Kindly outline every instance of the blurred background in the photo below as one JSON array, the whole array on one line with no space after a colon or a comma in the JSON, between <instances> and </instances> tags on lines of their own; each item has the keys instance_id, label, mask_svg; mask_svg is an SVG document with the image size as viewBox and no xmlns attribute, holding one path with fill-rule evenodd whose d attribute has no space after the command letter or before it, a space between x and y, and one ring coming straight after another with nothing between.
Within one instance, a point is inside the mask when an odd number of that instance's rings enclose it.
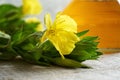
<instances>
[{"instance_id":1,"label":"blurred background","mask_svg":"<svg viewBox=\"0 0 120 80\"><path fill-rule=\"evenodd\" d=\"M45 14L46 13L50 13L54 19L56 13L63 10L72 0L40 0L41 3L43 7L43 9L42 13L38 16L41 20L42 22L44 18L43 18ZM0 0L0 4L5 3L9 3L17 5L15 6L20 6L22 4L22 0ZM118 0L119 2L120 4L120 0Z\"/></svg>"},{"instance_id":2,"label":"blurred background","mask_svg":"<svg viewBox=\"0 0 120 80\"><path fill-rule=\"evenodd\" d=\"M50 13L52 16L53 17L54 17L56 13L63 10L71 1L72 0L39 0L41 3L43 7L42 13L38 16L41 20L42 22L44 18L43 18L46 13ZM15 4L16 6L20 6L22 4L22 0L0 0L0 4L7 3Z\"/></svg>"}]
</instances>

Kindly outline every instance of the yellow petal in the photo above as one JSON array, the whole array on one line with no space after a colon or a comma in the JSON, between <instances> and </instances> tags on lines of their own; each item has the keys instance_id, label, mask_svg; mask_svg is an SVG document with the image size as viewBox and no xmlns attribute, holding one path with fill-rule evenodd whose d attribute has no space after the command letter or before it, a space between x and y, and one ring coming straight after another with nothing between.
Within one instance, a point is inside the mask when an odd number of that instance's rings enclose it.
<instances>
[{"instance_id":1,"label":"yellow petal","mask_svg":"<svg viewBox=\"0 0 120 80\"><path fill-rule=\"evenodd\" d=\"M43 35L41 39L41 42L43 42L47 39L48 35L48 34L47 30Z\"/></svg>"},{"instance_id":2,"label":"yellow petal","mask_svg":"<svg viewBox=\"0 0 120 80\"><path fill-rule=\"evenodd\" d=\"M49 35L48 38L53 44L55 47L59 52L60 53L63 55L67 55L71 53L75 47L75 44L78 40L79 42L79 39L74 33L65 31L59 31L53 36L54 35Z\"/></svg>"},{"instance_id":3,"label":"yellow petal","mask_svg":"<svg viewBox=\"0 0 120 80\"><path fill-rule=\"evenodd\" d=\"M41 12L42 8L41 4L40 4L39 0L22 0L23 2L23 14L27 15L25 14L31 14L31 15L35 14L39 14Z\"/></svg>"},{"instance_id":4,"label":"yellow petal","mask_svg":"<svg viewBox=\"0 0 120 80\"><path fill-rule=\"evenodd\" d=\"M77 23L70 17L66 15L62 15L58 14L54 23L54 25L56 28L57 29L63 30L71 32L75 32L76 34L77 30ZM58 15L59 15L59 16L58 17Z\"/></svg>"},{"instance_id":5,"label":"yellow petal","mask_svg":"<svg viewBox=\"0 0 120 80\"><path fill-rule=\"evenodd\" d=\"M48 30L49 28L50 30L51 25L52 27L52 22L50 14L46 14L44 20L45 24Z\"/></svg>"},{"instance_id":6,"label":"yellow petal","mask_svg":"<svg viewBox=\"0 0 120 80\"><path fill-rule=\"evenodd\" d=\"M56 14L56 18L59 18L57 17L61 16L62 12L59 12Z\"/></svg>"},{"instance_id":7,"label":"yellow petal","mask_svg":"<svg viewBox=\"0 0 120 80\"><path fill-rule=\"evenodd\" d=\"M31 23L40 22L40 20L35 17L30 17L32 18L28 18L25 20L27 23Z\"/></svg>"},{"instance_id":8,"label":"yellow petal","mask_svg":"<svg viewBox=\"0 0 120 80\"><path fill-rule=\"evenodd\" d=\"M43 31L43 25L41 23L37 25L36 30L37 31Z\"/></svg>"}]
</instances>

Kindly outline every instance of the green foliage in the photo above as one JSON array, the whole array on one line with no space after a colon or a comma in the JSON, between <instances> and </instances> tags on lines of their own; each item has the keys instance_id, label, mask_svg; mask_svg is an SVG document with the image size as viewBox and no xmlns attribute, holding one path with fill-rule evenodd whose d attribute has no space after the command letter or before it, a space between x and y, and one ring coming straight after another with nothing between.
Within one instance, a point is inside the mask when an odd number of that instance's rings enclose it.
<instances>
[{"instance_id":1,"label":"green foliage","mask_svg":"<svg viewBox=\"0 0 120 80\"><path fill-rule=\"evenodd\" d=\"M98 51L98 47L97 49L98 42L96 40L99 38L97 37L88 36L83 38L78 42L76 43L76 47L75 48L70 55L66 56L72 59L74 59L80 62L87 60L97 59L99 56L100 55L103 53L99 52Z\"/></svg>"},{"instance_id":2,"label":"green foliage","mask_svg":"<svg viewBox=\"0 0 120 80\"><path fill-rule=\"evenodd\" d=\"M9 4L2 4L4 5L0 5L0 59L5 60L13 59L17 57L15 56L20 56L21 54L26 53L30 51L30 49L32 53L32 49L36 47L36 44L39 42L35 39L35 35L36 36L39 36L39 37L38 40L40 37L41 34L35 33L36 32L35 28L37 27L38 23L27 23L22 19L23 17L23 15L21 11L21 7L17 7ZM36 53L38 56L37 56L33 54L31 56L32 57L35 59L37 59L39 55ZM26 57L26 59L30 57L27 57L25 56L29 54L25 54L24 56L24 60ZM33 52L35 52L34 49ZM26 49L26 52L25 51Z\"/></svg>"},{"instance_id":3,"label":"green foliage","mask_svg":"<svg viewBox=\"0 0 120 80\"><path fill-rule=\"evenodd\" d=\"M17 7L13 5L9 4L4 4L0 5L0 22L7 20L5 21L7 21L16 19L21 17L22 15L21 11L21 7Z\"/></svg>"},{"instance_id":4,"label":"green foliage","mask_svg":"<svg viewBox=\"0 0 120 80\"><path fill-rule=\"evenodd\" d=\"M79 38L80 37L86 34L89 30L84 30L86 31L79 32L76 34Z\"/></svg>"},{"instance_id":5,"label":"green foliage","mask_svg":"<svg viewBox=\"0 0 120 80\"><path fill-rule=\"evenodd\" d=\"M98 37L90 37L92 36L83 37L80 41L76 43L75 48L69 55L65 55L65 59L62 59L59 53L51 42L48 40L42 43L41 42L40 40L44 33L44 31L42 32L38 32L37 33L36 28L39 23L28 23L23 19L24 17L22 13L21 7L17 7L9 4L2 4L4 5L0 5L0 60L5 60L16 59L17 56L19 56L25 61L33 64L50 66L51 65L56 65L64 67L75 68L81 67L83 68L87 68L89 67L80 63L86 60L91 60L96 59L103 53L99 52L97 47L98 43L96 40L98 40ZM80 37L86 34L89 30L86 30L75 34ZM66 43L65 45L67 45Z\"/></svg>"},{"instance_id":6,"label":"green foliage","mask_svg":"<svg viewBox=\"0 0 120 80\"><path fill-rule=\"evenodd\" d=\"M45 40L45 42L41 44L40 49L42 50L43 56L45 56L50 57L50 58L61 57L59 54L59 53L53 45L48 39L46 42Z\"/></svg>"},{"instance_id":7,"label":"green foliage","mask_svg":"<svg viewBox=\"0 0 120 80\"><path fill-rule=\"evenodd\" d=\"M0 48L4 48L8 46L11 39L10 35L9 35L5 33L0 31Z\"/></svg>"},{"instance_id":8,"label":"green foliage","mask_svg":"<svg viewBox=\"0 0 120 80\"><path fill-rule=\"evenodd\" d=\"M89 67L83 64L82 64L79 62L72 59L66 59L68 58L63 59L59 57L57 58L53 58L52 61L53 63L59 66L70 68L81 68L79 67L85 68L89 68Z\"/></svg>"}]
</instances>

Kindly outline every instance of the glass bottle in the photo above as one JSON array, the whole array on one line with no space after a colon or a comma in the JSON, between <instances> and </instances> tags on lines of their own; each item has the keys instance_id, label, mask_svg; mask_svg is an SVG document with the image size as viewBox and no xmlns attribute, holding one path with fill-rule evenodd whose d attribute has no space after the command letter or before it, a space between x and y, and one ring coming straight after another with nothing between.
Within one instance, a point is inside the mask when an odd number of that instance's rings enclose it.
<instances>
[{"instance_id":1,"label":"glass bottle","mask_svg":"<svg viewBox=\"0 0 120 80\"><path fill-rule=\"evenodd\" d=\"M88 29L90 30L87 35L95 36L99 36L100 38L100 42L99 46L100 48L104 48L105 50L109 48L109 50L114 51L120 51L120 36L119 38L120 34L120 6L117 0L74 0L64 9L63 13L66 14L70 15L71 17L75 19L78 24L78 31L80 31Z\"/></svg>"}]
</instances>

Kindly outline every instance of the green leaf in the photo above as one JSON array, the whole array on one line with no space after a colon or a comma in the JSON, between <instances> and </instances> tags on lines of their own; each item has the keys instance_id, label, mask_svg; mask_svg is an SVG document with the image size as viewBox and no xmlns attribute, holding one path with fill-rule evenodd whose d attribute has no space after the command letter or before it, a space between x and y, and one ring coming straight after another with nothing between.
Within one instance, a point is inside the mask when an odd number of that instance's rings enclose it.
<instances>
[{"instance_id":1,"label":"green leaf","mask_svg":"<svg viewBox=\"0 0 120 80\"><path fill-rule=\"evenodd\" d=\"M18 30L21 28L23 21L24 20L21 20L22 15L21 8L22 7L17 7L11 4L3 4L1 5L0 6L0 23L1 27L0 25L0 30L3 31L8 34L12 36L12 34L13 34Z\"/></svg>"},{"instance_id":2,"label":"green leaf","mask_svg":"<svg viewBox=\"0 0 120 80\"><path fill-rule=\"evenodd\" d=\"M1 48L0 49L0 60L6 60L15 59L18 54L16 52L12 47L10 44L8 46Z\"/></svg>"},{"instance_id":3,"label":"green leaf","mask_svg":"<svg viewBox=\"0 0 120 80\"><path fill-rule=\"evenodd\" d=\"M31 51L26 51L18 47L15 47L15 49L22 58L24 60L29 63L35 64L39 65L50 66L50 64L43 61L40 61L40 60L42 56L41 50L39 49L35 49Z\"/></svg>"},{"instance_id":4,"label":"green leaf","mask_svg":"<svg viewBox=\"0 0 120 80\"><path fill-rule=\"evenodd\" d=\"M98 47L97 49L98 42L96 41L98 38L99 37L94 37L86 36L88 37L83 37L85 38L81 39L81 42L80 40L77 44L76 42L76 47L75 48L70 55L67 55L66 57L76 60L80 62L87 60L97 59L101 54L101 52L98 52Z\"/></svg>"},{"instance_id":5,"label":"green leaf","mask_svg":"<svg viewBox=\"0 0 120 80\"><path fill-rule=\"evenodd\" d=\"M11 36L5 33L0 31L0 48L2 48L7 47L10 42L11 38Z\"/></svg>"},{"instance_id":6,"label":"green leaf","mask_svg":"<svg viewBox=\"0 0 120 80\"><path fill-rule=\"evenodd\" d=\"M57 58L53 58L52 61L53 63L59 66L70 68L78 68L82 67L87 68L87 66L83 64L80 63L80 62L70 59L66 59L68 58L63 59L59 57Z\"/></svg>"},{"instance_id":7,"label":"green leaf","mask_svg":"<svg viewBox=\"0 0 120 80\"><path fill-rule=\"evenodd\" d=\"M87 36L85 37L80 41L85 42L95 42L93 41L98 40L98 36Z\"/></svg>"},{"instance_id":8,"label":"green leaf","mask_svg":"<svg viewBox=\"0 0 120 80\"><path fill-rule=\"evenodd\" d=\"M76 34L78 37L85 35L89 30L85 30L85 31L80 32Z\"/></svg>"},{"instance_id":9,"label":"green leaf","mask_svg":"<svg viewBox=\"0 0 120 80\"><path fill-rule=\"evenodd\" d=\"M0 49L0 60L8 60L15 59L15 58L17 55L17 53L13 50L9 48L4 48Z\"/></svg>"},{"instance_id":10,"label":"green leaf","mask_svg":"<svg viewBox=\"0 0 120 80\"><path fill-rule=\"evenodd\" d=\"M37 64L42 64L42 62L45 66L45 63L38 60L41 58L42 52L41 51L43 50L39 49L38 44L39 43L40 45L39 41L43 33L44 32L36 32L31 34L30 34L26 36L24 34L23 36L24 32L22 35L19 36L24 38L19 38L18 36L19 39L15 42L12 44L13 48L22 58L24 60L30 63ZM47 66L47 63L46 64Z\"/></svg>"},{"instance_id":11,"label":"green leaf","mask_svg":"<svg viewBox=\"0 0 120 80\"><path fill-rule=\"evenodd\" d=\"M12 34L16 34L15 33L23 28L24 21L19 19L15 19L17 20L7 21L0 23L1 27L0 25L0 30L3 31L8 34L12 36L14 35Z\"/></svg>"},{"instance_id":12,"label":"green leaf","mask_svg":"<svg viewBox=\"0 0 120 80\"><path fill-rule=\"evenodd\" d=\"M7 34L0 31L0 59L3 60L7 60L14 59L17 55L17 53L12 49L11 42L11 36Z\"/></svg>"},{"instance_id":13,"label":"green leaf","mask_svg":"<svg viewBox=\"0 0 120 80\"><path fill-rule=\"evenodd\" d=\"M21 12L21 8L19 7L13 6L15 5L7 4L4 4L0 5L0 20L1 18L0 22L4 20L12 20L18 18L20 18L22 14Z\"/></svg>"},{"instance_id":14,"label":"green leaf","mask_svg":"<svg viewBox=\"0 0 120 80\"><path fill-rule=\"evenodd\" d=\"M26 27L23 27L24 31L29 30L31 30L31 32L35 32L37 30L35 30L37 26L39 23L27 23L25 22L23 26L24 26Z\"/></svg>"},{"instance_id":15,"label":"green leaf","mask_svg":"<svg viewBox=\"0 0 120 80\"><path fill-rule=\"evenodd\" d=\"M42 50L43 55L51 58L60 57L60 54L59 53L54 46L49 40L46 40L45 42L40 45L40 49Z\"/></svg>"}]
</instances>

